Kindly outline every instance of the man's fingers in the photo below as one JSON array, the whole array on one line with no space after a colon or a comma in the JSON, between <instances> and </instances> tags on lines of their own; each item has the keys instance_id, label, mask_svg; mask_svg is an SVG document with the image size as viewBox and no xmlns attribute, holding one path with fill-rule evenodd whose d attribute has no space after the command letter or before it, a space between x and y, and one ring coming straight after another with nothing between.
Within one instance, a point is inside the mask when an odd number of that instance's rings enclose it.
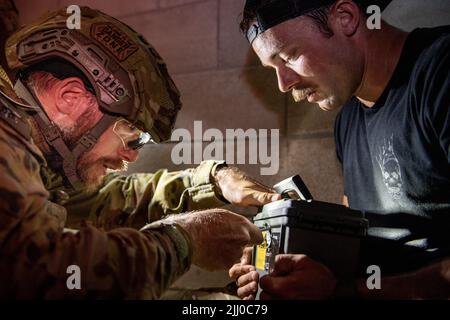
<instances>
[{"instance_id":1,"label":"man's fingers","mask_svg":"<svg viewBox=\"0 0 450 320\"><path fill-rule=\"evenodd\" d=\"M284 288L288 285L284 279L283 278L267 276L261 279L260 284L261 289L266 293L266 294L271 296L271 298L276 297L283 298L284 291L283 287Z\"/></svg>"},{"instance_id":2,"label":"man's fingers","mask_svg":"<svg viewBox=\"0 0 450 320\"><path fill-rule=\"evenodd\" d=\"M259 284L262 290L268 291L271 292L273 291L273 280L272 280L274 277L268 275L261 277Z\"/></svg>"},{"instance_id":3,"label":"man's fingers","mask_svg":"<svg viewBox=\"0 0 450 320\"><path fill-rule=\"evenodd\" d=\"M271 276L280 276L288 274L294 270L299 270L301 266L303 261L308 258L306 256L300 255L280 254L275 257L274 271L272 272Z\"/></svg>"},{"instance_id":4,"label":"man's fingers","mask_svg":"<svg viewBox=\"0 0 450 320\"><path fill-rule=\"evenodd\" d=\"M260 284L261 289L265 291L272 296L275 296L281 298L287 298L286 294L287 294L286 290L289 286L289 279L285 277L280 277L266 276L262 278L261 277Z\"/></svg>"},{"instance_id":5,"label":"man's fingers","mask_svg":"<svg viewBox=\"0 0 450 320\"><path fill-rule=\"evenodd\" d=\"M237 293L237 294L240 298L244 298L249 296L252 295L256 294L256 293L258 289L258 283L256 282L252 282L242 287L238 288Z\"/></svg>"},{"instance_id":6,"label":"man's fingers","mask_svg":"<svg viewBox=\"0 0 450 320\"><path fill-rule=\"evenodd\" d=\"M258 206L262 206L268 203L279 200L281 199L281 195L276 193L268 192L263 192L255 191L251 193L249 200L249 205Z\"/></svg>"},{"instance_id":7,"label":"man's fingers","mask_svg":"<svg viewBox=\"0 0 450 320\"><path fill-rule=\"evenodd\" d=\"M243 252L243 254L241 258L241 264L243 265L247 265L251 264L252 260L253 251L253 247L246 247Z\"/></svg>"},{"instance_id":8,"label":"man's fingers","mask_svg":"<svg viewBox=\"0 0 450 320\"><path fill-rule=\"evenodd\" d=\"M237 279L237 283L238 287L242 287L247 284L251 282L258 282L259 278L259 276L258 272L254 271L249 271L249 272L241 276Z\"/></svg>"},{"instance_id":9,"label":"man's fingers","mask_svg":"<svg viewBox=\"0 0 450 320\"><path fill-rule=\"evenodd\" d=\"M242 267L242 266L239 262L238 264L234 264L229 270L229 276L231 279L236 280L241 274L240 275L240 271Z\"/></svg>"},{"instance_id":10,"label":"man's fingers","mask_svg":"<svg viewBox=\"0 0 450 320\"><path fill-rule=\"evenodd\" d=\"M229 274L230 278L236 281L238 278L249 273L253 271L255 271L255 267L251 265L246 265L236 264L229 270Z\"/></svg>"},{"instance_id":11,"label":"man's fingers","mask_svg":"<svg viewBox=\"0 0 450 320\"><path fill-rule=\"evenodd\" d=\"M300 296L303 285L298 279L293 279L289 277L280 277L266 276L260 279L259 285L263 291L264 291L268 294L270 294L272 298L281 299L293 299L293 294L292 290L293 282L295 282L295 296Z\"/></svg>"}]
</instances>

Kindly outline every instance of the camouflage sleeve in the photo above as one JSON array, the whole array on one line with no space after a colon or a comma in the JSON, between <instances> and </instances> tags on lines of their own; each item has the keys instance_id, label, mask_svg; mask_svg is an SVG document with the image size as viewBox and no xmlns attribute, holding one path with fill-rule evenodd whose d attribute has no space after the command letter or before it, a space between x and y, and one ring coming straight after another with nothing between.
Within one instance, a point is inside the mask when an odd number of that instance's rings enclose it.
<instances>
[{"instance_id":1,"label":"camouflage sleeve","mask_svg":"<svg viewBox=\"0 0 450 320\"><path fill-rule=\"evenodd\" d=\"M0 122L0 292L0 298L50 298L156 298L190 266L191 253L191 241L189 235L177 225L160 225L142 232L134 229L120 228L106 232L84 224L76 234L63 232L61 220L65 212L64 208L48 200L48 193L41 180L38 161L20 142L5 134Z\"/></svg>"},{"instance_id":2,"label":"camouflage sleeve","mask_svg":"<svg viewBox=\"0 0 450 320\"><path fill-rule=\"evenodd\" d=\"M188 211L222 206L226 203L216 195L215 188L211 180L212 175L217 166L224 163L219 161L204 161L196 168L175 172L169 172L165 170L160 170L153 174L147 173L140 173L127 176L116 174L111 174L106 177L101 188L97 191L89 194L82 192L72 195L69 202L64 205L68 211L68 226L76 228L85 220L89 220L96 226L109 230L119 226L124 226L136 228L141 228L147 223L158 220L168 214L175 214Z\"/></svg>"}]
</instances>

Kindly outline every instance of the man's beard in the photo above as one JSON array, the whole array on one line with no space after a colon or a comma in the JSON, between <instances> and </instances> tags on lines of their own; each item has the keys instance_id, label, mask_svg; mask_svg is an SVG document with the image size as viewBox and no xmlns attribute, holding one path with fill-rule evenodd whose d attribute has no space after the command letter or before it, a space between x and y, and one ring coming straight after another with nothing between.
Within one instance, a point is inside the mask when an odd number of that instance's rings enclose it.
<instances>
[{"instance_id":1,"label":"man's beard","mask_svg":"<svg viewBox=\"0 0 450 320\"><path fill-rule=\"evenodd\" d=\"M105 169L107 173L121 171L126 171L128 168L128 162L121 159L109 157L98 157L94 154L88 151L79 158L77 162L77 173L85 187L88 192L96 190L102 183L103 178L105 177ZM105 166L109 167L106 170Z\"/></svg>"},{"instance_id":2,"label":"man's beard","mask_svg":"<svg viewBox=\"0 0 450 320\"><path fill-rule=\"evenodd\" d=\"M77 174L87 191L94 191L100 186L105 175L104 172L125 171L128 169L128 162L125 161L119 158L105 157L100 157L95 153L93 153L89 150L84 153L78 158L76 166ZM63 127L61 129L63 141L65 142L68 148L72 150L80 139L92 126L89 125L90 121L89 119L93 113L93 109L88 109L78 120L76 125ZM104 169L106 165L108 169Z\"/></svg>"},{"instance_id":3,"label":"man's beard","mask_svg":"<svg viewBox=\"0 0 450 320\"><path fill-rule=\"evenodd\" d=\"M70 149L74 149L75 145L83 136L86 133L93 127L91 118L94 116L95 110L94 108L89 108L78 118L76 122L68 125L65 123L59 125L62 135L63 140Z\"/></svg>"}]
</instances>

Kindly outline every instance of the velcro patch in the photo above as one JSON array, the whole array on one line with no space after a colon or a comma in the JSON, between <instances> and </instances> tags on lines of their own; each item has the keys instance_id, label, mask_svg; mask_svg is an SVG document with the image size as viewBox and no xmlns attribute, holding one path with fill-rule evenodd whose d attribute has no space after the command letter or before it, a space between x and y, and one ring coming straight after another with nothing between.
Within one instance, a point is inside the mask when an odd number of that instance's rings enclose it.
<instances>
[{"instance_id":1,"label":"velcro patch","mask_svg":"<svg viewBox=\"0 0 450 320\"><path fill-rule=\"evenodd\" d=\"M122 31L115 26L111 24L107 23L97 23L92 25L91 30L91 36L99 42L120 61L124 61L135 52L138 50L138 45L137 45L131 41L127 34Z\"/></svg>"}]
</instances>

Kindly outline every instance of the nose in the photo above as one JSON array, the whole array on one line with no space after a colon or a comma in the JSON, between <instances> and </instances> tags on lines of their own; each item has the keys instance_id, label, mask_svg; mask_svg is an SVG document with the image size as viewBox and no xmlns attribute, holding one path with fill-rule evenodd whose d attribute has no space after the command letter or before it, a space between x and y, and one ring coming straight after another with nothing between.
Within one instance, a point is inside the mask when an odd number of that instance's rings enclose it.
<instances>
[{"instance_id":1,"label":"nose","mask_svg":"<svg viewBox=\"0 0 450 320\"><path fill-rule=\"evenodd\" d=\"M139 151L138 150L128 149L121 147L118 152L119 155L123 160L132 163L130 162L134 162L137 160L139 153Z\"/></svg>"},{"instance_id":2,"label":"nose","mask_svg":"<svg viewBox=\"0 0 450 320\"><path fill-rule=\"evenodd\" d=\"M284 93L291 91L296 85L298 85L301 80L299 75L296 72L289 68L284 66L279 66L276 70L277 78L278 80L279 90Z\"/></svg>"}]
</instances>

